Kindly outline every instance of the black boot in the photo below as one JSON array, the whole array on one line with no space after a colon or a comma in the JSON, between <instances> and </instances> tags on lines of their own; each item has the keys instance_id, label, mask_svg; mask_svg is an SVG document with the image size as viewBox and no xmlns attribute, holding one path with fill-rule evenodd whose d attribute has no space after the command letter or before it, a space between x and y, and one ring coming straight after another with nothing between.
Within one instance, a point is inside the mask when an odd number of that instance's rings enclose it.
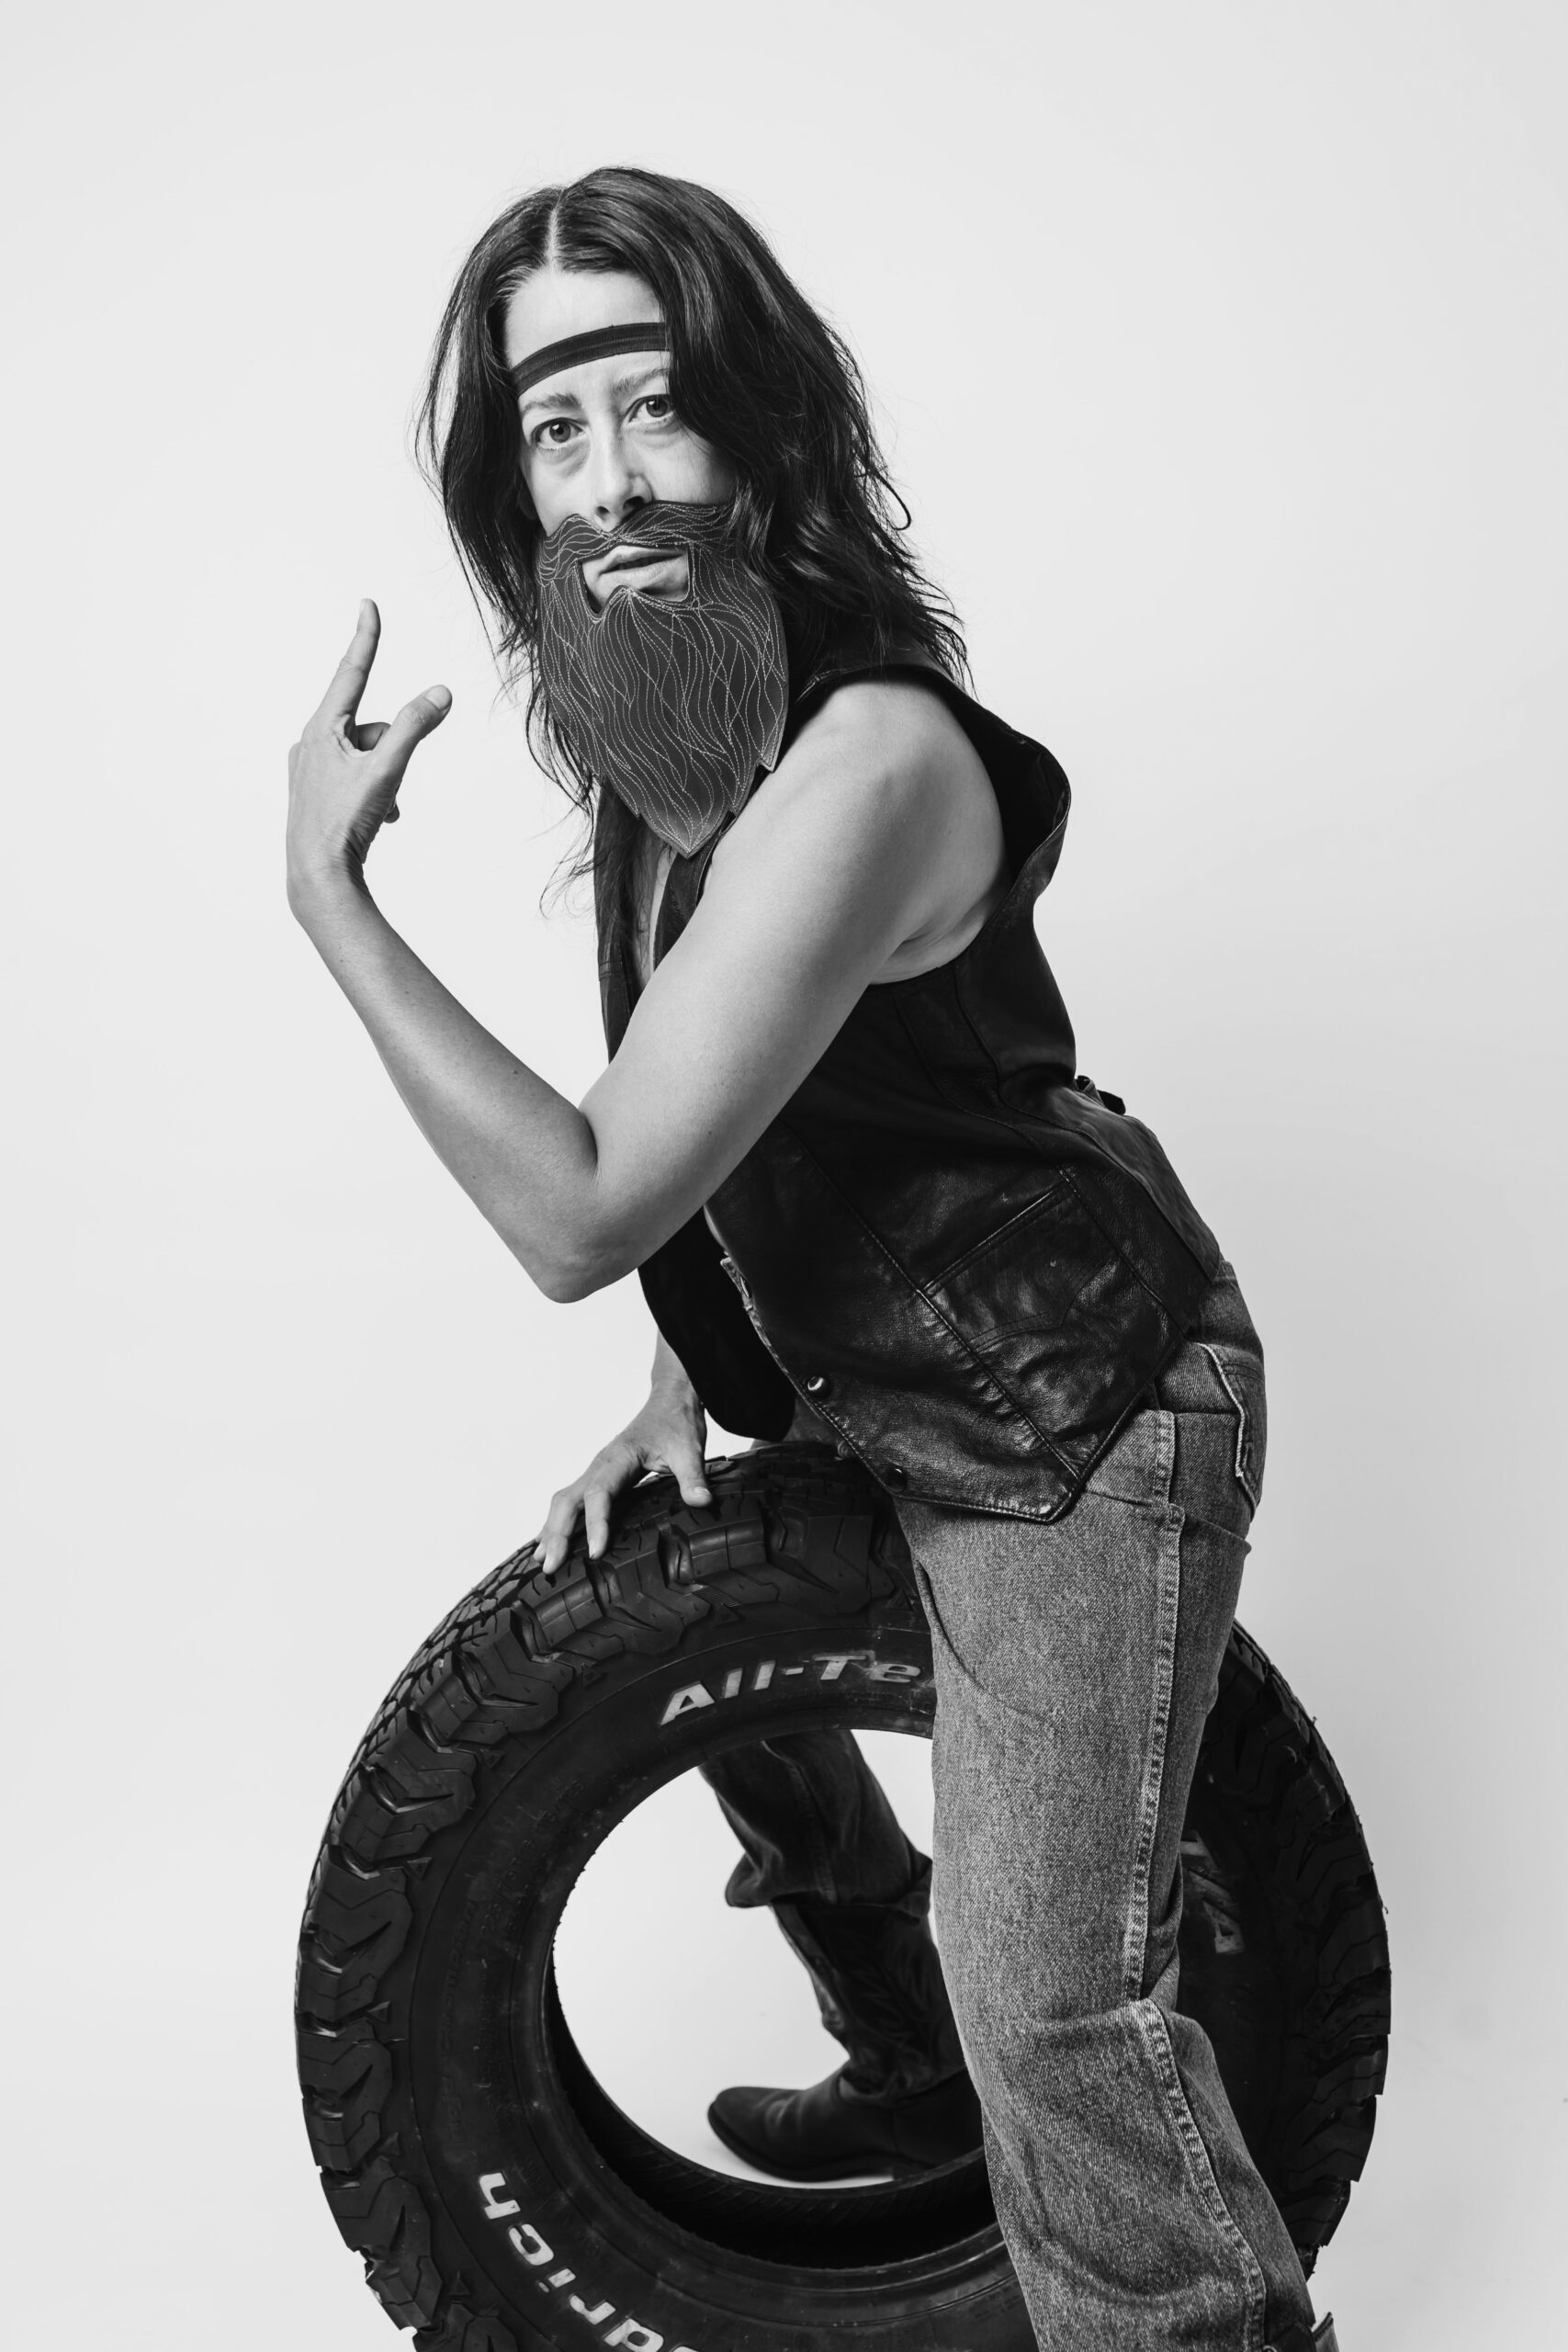
<instances>
[{"instance_id":1,"label":"black boot","mask_svg":"<svg viewBox=\"0 0 1568 2352\"><path fill-rule=\"evenodd\" d=\"M761 2170L794 2180L821 2181L873 2172L902 2176L932 2168L980 2147L980 2108L966 2072L910 2096L891 2098L859 2097L845 2087L846 2066L809 2088L795 2091L748 2086L725 2089L711 2105L707 2118L717 2137L737 2154Z\"/></svg>"},{"instance_id":2,"label":"black boot","mask_svg":"<svg viewBox=\"0 0 1568 2352\"><path fill-rule=\"evenodd\" d=\"M909 1893L896 1904L803 1900L773 1902L773 1917L811 1977L823 2025L847 2052L846 2087L855 2095L897 2099L929 2089L964 2070L964 2055L928 1919L930 1864L923 1858Z\"/></svg>"},{"instance_id":3,"label":"black boot","mask_svg":"<svg viewBox=\"0 0 1568 2352\"><path fill-rule=\"evenodd\" d=\"M795 2179L829 2179L863 2171L911 2172L941 2165L980 2147L980 2110L967 2072L926 1914L930 1865L922 1860L909 1892L897 1905L774 1901L773 1915L813 1980L824 2027L844 2045L850 2059L837 2073L803 2091L744 2086L723 2090L708 2110L711 2125L724 2143L759 2167Z\"/></svg>"}]
</instances>

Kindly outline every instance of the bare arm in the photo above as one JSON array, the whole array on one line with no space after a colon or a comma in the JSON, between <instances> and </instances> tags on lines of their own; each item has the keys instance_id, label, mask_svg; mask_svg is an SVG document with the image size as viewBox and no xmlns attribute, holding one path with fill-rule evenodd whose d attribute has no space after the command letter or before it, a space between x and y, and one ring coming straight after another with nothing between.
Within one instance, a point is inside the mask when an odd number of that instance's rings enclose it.
<instances>
[{"instance_id":1,"label":"bare arm","mask_svg":"<svg viewBox=\"0 0 1568 2352\"><path fill-rule=\"evenodd\" d=\"M290 758L289 902L364 1023L421 1131L542 1290L561 1300L588 1295L638 1265L712 1194L807 1074L861 994L904 945L938 923L970 866L995 854L989 831L982 846L955 725L938 703L916 686L875 683L844 689L808 728L719 846L696 914L643 995L614 1062L577 1108L469 1015L386 921L364 885L363 855L391 806L414 747L445 713L444 689L415 699L386 730L355 720L379 626L369 605L331 689ZM985 824L995 829L995 807L986 786Z\"/></svg>"}]
</instances>

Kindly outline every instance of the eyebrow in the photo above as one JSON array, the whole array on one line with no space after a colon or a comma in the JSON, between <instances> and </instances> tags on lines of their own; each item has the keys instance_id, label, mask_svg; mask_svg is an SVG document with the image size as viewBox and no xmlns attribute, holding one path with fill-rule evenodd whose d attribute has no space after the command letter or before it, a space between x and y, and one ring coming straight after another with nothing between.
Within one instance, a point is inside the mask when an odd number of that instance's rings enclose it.
<instances>
[{"instance_id":1,"label":"eyebrow","mask_svg":"<svg viewBox=\"0 0 1568 2352\"><path fill-rule=\"evenodd\" d=\"M541 390L525 394L520 403L520 413L536 405L581 411L582 404L577 394L568 390L553 392ZM655 376L668 373L669 362L661 360L646 367L623 373L613 379L610 389L613 394L618 397L646 382Z\"/></svg>"}]
</instances>

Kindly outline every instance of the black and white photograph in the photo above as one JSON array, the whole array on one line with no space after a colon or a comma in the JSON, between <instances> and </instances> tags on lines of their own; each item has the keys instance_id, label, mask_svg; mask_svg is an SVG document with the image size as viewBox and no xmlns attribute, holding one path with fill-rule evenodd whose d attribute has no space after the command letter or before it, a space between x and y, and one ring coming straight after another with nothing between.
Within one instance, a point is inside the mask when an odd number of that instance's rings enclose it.
<instances>
[{"instance_id":1,"label":"black and white photograph","mask_svg":"<svg viewBox=\"0 0 1568 2352\"><path fill-rule=\"evenodd\" d=\"M17 1765L6 1988L7 2342L56 2352L1445 2352L1560 2344L1568 2079L1548 2017L1562 1944L1564 923L1568 774L1568 19L1540 0L791 6L191 7L19 15L6 38L10 1145L9 1736Z\"/></svg>"}]
</instances>

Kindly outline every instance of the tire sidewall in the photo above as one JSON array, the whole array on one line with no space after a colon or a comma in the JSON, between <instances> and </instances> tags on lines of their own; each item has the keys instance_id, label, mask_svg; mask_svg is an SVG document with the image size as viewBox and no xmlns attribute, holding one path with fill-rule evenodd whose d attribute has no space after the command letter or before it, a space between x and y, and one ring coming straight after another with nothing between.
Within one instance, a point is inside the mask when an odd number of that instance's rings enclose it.
<instances>
[{"instance_id":1,"label":"tire sidewall","mask_svg":"<svg viewBox=\"0 0 1568 2352\"><path fill-rule=\"evenodd\" d=\"M648 2203L603 2160L571 2100L548 2030L550 1951L556 1927L578 1874L612 1830L646 1798L721 1747L841 1724L929 1735L935 1704L929 1635L913 1619L800 1621L775 1607L756 1622L699 1624L669 1658L621 1660L571 1695L551 1732L520 1747L460 1826L432 1841L420 1878L418 1952L388 2019L409 2055L401 2086L403 2172L417 2175L432 2212L440 2267L481 2277L513 2324L543 2328L549 2343L574 2334L637 2345L657 2335L672 2352L803 2352L852 2328L869 2347L1006 2347L1028 2346L1016 2286L995 2228L913 2261L830 2270L767 2262L698 2237ZM638 1999L637 1920L610 1961L626 2000Z\"/></svg>"},{"instance_id":2,"label":"tire sidewall","mask_svg":"<svg viewBox=\"0 0 1568 2352\"><path fill-rule=\"evenodd\" d=\"M550 1947L570 1885L603 1838L654 1790L724 1747L837 1725L930 1733L934 1709L930 1645L902 1535L884 1495L825 1448L786 1447L710 1465L714 1506L692 1511L665 1479L640 1489L603 1559L544 1576L525 1546L448 1612L389 1693L344 1781L312 1881L299 1954L299 2065L307 2123L334 2219L392 2319L418 2329L417 2352L499 2352L592 2340L649 2352L823 2352L848 2329L895 2352L1025 2352L1033 2344L976 2160L972 2195L953 2168L885 2191L796 2191L733 2179L673 2154L616 2109L583 2064L556 1998ZM1335 2228L1371 2139L1388 2035L1388 1941L1360 1826L1320 1736L1275 1668L1234 1628L1193 1792L1193 1884L1182 1942L1199 2007L1252 2115L1248 2140L1307 2264ZM647 2004L639 1922L605 1958L617 1998Z\"/></svg>"}]
</instances>

